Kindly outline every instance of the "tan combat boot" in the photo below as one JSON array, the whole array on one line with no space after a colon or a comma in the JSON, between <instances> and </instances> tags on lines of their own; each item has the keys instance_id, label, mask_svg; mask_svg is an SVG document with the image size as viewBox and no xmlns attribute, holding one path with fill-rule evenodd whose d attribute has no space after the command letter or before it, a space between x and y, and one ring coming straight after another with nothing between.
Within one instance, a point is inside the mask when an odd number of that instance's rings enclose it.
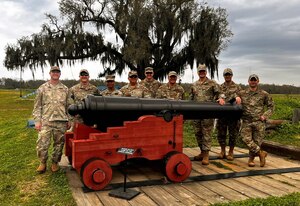
<instances>
[{"instance_id":1,"label":"tan combat boot","mask_svg":"<svg viewBox=\"0 0 300 206\"><path fill-rule=\"evenodd\" d=\"M254 167L255 165L254 161L255 157L256 156L250 155L249 154L248 166L250 167Z\"/></svg>"},{"instance_id":2,"label":"tan combat boot","mask_svg":"<svg viewBox=\"0 0 300 206\"><path fill-rule=\"evenodd\" d=\"M230 147L228 155L226 156L227 160L228 160L232 161L234 158L234 153L233 155L234 147Z\"/></svg>"},{"instance_id":3,"label":"tan combat boot","mask_svg":"<svg viewBox=\"0 0 300 206\"><path fill-rule=\"evenodd\" d=\"M196 156L194 156L194 159L195 161L202 161L204 153L203 152L200 148L201 151L200 154ZM201 147L200 147L201 148Z\"/></svg>"},{"instance_id":4,"label":"tan combat boot","mask_svg":"<svg viewBox=\"0 0 300 206\"><path fill-rule=\"evenodd\" d=\"M221 151L218 155L219 160L220 159L222 159L226 158L226 146L224 145L221 146Z\"/></svg>"},{"instance_id":5,"label":"tan combat boot","mask_svg":"<svg viewBox=\"0 0 300 206\"><path fill-rule=\"evenodd\" d=\"M46 170L46 164L42 163L40 163L40 164L36 170L37 173L41 174L45 172Z\"/></svg>"},{"instance_id":6,"label":"tan combat boot","mask_svg":"<svg viewBox=\"0 0 300 206\"><path fill-rule=\"evenodd\" d=\"M59 169L59 167L57 163L52 163L51 168L52 173L53 172L57 172Z\"/></svg>"},{"instance_id":7,"label":"tan combat boot","mask_svg":"<svg viewBox=\"0 0 300 206\"><path fill-rule=\"evenodd\" d=\"M202 165L209 165L209 151L203 151L203 156Z\"/></svg>"},{"instance_id":8,"label":"tan combat boot","mask_svg":"<svg viewBox=\"0 0 300 206\"><path fill-rule=\"evenodd\" d=\"M264 150L260 150L258 154L260 161L260 167L264 167L266 162L267 152L263 151Z\"/></svg>"}]
</instances>

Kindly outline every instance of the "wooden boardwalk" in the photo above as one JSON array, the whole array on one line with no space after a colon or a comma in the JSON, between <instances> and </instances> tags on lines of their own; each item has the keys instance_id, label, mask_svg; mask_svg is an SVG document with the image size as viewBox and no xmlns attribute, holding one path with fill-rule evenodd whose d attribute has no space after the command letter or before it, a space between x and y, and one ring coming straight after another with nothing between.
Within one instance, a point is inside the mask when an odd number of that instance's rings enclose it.
<instances>
[{"instance_id":1,"label":"wooden boardwalk","mask_svg":"<svg viewBox=\"0 0 300 206\"><path fill-rule=\"evenodd\" d=\"M66 173L73 196L78 206L115 205L130 206L141 205L145 206L162 205L207 205L217 203L244 200L250 198L265 198L269 196L280 196L295 192L300 192L300 172L292 172L276 174L259 175L220 179L205 181L189 181L184 183L147 186L132 188L141 192L139 195L129 201L122 199L109 196L110 190L93 192L84 192L83 187L78 174L67 166L67 159L62 159L61 166L66 167ZM201 162L192 161L193 168L190 176L191 178L200 176L239 173L261 170L267 171L268 170L290 168L300 168L300 161L294 161L274 155L268 154L266 167L260 168L258 158L255 159L256 167L251 168L247 166L248 157L243 157L237 158L233 161L221 160L216 159L210 161L210 165L202 167ZM164 179L163 174L158 170L147 167L139 167L141 168L130 167L128 170L128 182L136 181L155 180ZM113 171L113 178L111 184L122 183L124 178L120 171L115 168ZM199 148L184 148L184 153L191 157L198 155ZM237 147L235 154L245 155L248 151ZM211 156L217 156L219 148L212 148Z\"/></svg>"}]
</instances>

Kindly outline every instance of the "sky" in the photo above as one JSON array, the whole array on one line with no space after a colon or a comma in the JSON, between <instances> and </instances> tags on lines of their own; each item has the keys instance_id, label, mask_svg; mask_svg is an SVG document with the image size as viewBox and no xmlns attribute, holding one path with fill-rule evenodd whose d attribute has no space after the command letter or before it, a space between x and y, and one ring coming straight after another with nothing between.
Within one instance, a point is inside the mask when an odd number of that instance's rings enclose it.
<instances>
[{"instance_id":1,"label":"sky","mask_svg":"<svg viewBox=\"0 0 300 206\"><path fill-rule=\"evenodd\" d=\"M299 12L300 8L300 0L294 0L285 1L277 0L208 0L210 6L218 6L227 9L229 25L234 35L226 50L222 51L219 57L219 77L215 78L218 83L222 83L223 79L222 74L224 69L228 67L232 69L234 74L233 79L236 83L247 84L248 75L255 73L260 77L260 82L266 84L289 85L300 86L300 16ZM7 44L15 44L17 40L24 36L28 36L41 30L41 25L46 22L45 13L50 13L55 15L59 15L57 0L0 0L1 4L0 11L0 78L9 78L20 79L20 71L8 71L3 64L5 55L4 51ZM78 74L80 69L85 68L89 70L91 78L96 79L101 69L99 62L86 62L82 64L79 63L73 66L63 66L61 79L78 79ZM183 83L189 83L198 79L195 68L192 72L189 68L181 77ZM44 76L38 68L34 78L47 80L49 77L47 67ZM33 79L30 69L25 71L22 75L23 80L29 80ZM116 77L116 81L126 81L126 74Z\"/></svg>"}]
</instances>

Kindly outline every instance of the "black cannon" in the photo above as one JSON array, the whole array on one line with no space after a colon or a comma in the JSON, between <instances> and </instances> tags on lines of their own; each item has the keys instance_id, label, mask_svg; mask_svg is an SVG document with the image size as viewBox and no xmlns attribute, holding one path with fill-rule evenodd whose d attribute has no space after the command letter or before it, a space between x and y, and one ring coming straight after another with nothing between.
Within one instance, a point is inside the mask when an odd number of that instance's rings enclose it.
<instances>
[{"instance_id":1,"label":"black cannon","mask_svg":"<svg viewBox=\"0 0 300 206\"><path fill-rule=\"evenodd\" d=\"M68 110L69 114L74 115L80 115L86 125L96 125L102 131L106 131L107 127L123 125L123 121L133 121L144 115L151 115L162 116L167 121L171 121L174 115L183 115L183 119L190 120L225 117L232 119L239 119L242 113L242 107L239 105L227 103L222 106L217 103L207 102L200 102L184 100L151 99L144 98L120 97L109 97L88 95L80 104L71 105Z\"/></svg>"}]
</instances>

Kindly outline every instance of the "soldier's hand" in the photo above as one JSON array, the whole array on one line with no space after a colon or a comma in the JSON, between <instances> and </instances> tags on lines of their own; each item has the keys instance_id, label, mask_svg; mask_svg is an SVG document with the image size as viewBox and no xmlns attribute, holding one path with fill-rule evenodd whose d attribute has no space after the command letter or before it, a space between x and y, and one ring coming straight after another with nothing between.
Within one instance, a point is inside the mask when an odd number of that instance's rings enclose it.
<instances>
[{"instance_id":1,"label":"soldier's hand","mask_svg":"<svg viewBox=\"0 0 300 206\"><path fill-rule=\"evenodd\" d=\"M262 115L261 117L260 115L260 120L262 121L266 121L266 117Z\"/></svg>"},{"instance_id":2,"label":"soldier's hand","mask_svg":"<svg viewBox=\"0 0 300 206\"><path fill-rule=\"evenodd\" d=\"M236 97L235 100L236 100L236 104L241 104L241 98L240 97Z\"/></svg>"},{"instance_id":3,"label":"soldier's hand","mask_svg":"<svg viewBox=\"0 0 300 206\"><path fill-rule=\"evenodd\" d=\"M220 105L224 105L225 104L225 100L221 98L218 100L218 102Z\"/></svg>"},{"instance_id":4,"label":"soldier's hand","mask_svg":"<svg viewBox=\"0 0 300 206\"><path fill-rule=\"evenodd\" d=\"M41 125L42 127L41 122L35 122L35 128L37 131L41 131Z\"/></svg>"},{"instance_id":5,"label":"soldier's hand","mask_svg":"<svg viewBox=\"0 0 300 206\"><path fill-rule=\"evenodd\" d=\"M65 124L67 124L66 127L67 125L67 130L69 130L71 128L72 122L69 121Z\"/></svg>"}]
</instances>

